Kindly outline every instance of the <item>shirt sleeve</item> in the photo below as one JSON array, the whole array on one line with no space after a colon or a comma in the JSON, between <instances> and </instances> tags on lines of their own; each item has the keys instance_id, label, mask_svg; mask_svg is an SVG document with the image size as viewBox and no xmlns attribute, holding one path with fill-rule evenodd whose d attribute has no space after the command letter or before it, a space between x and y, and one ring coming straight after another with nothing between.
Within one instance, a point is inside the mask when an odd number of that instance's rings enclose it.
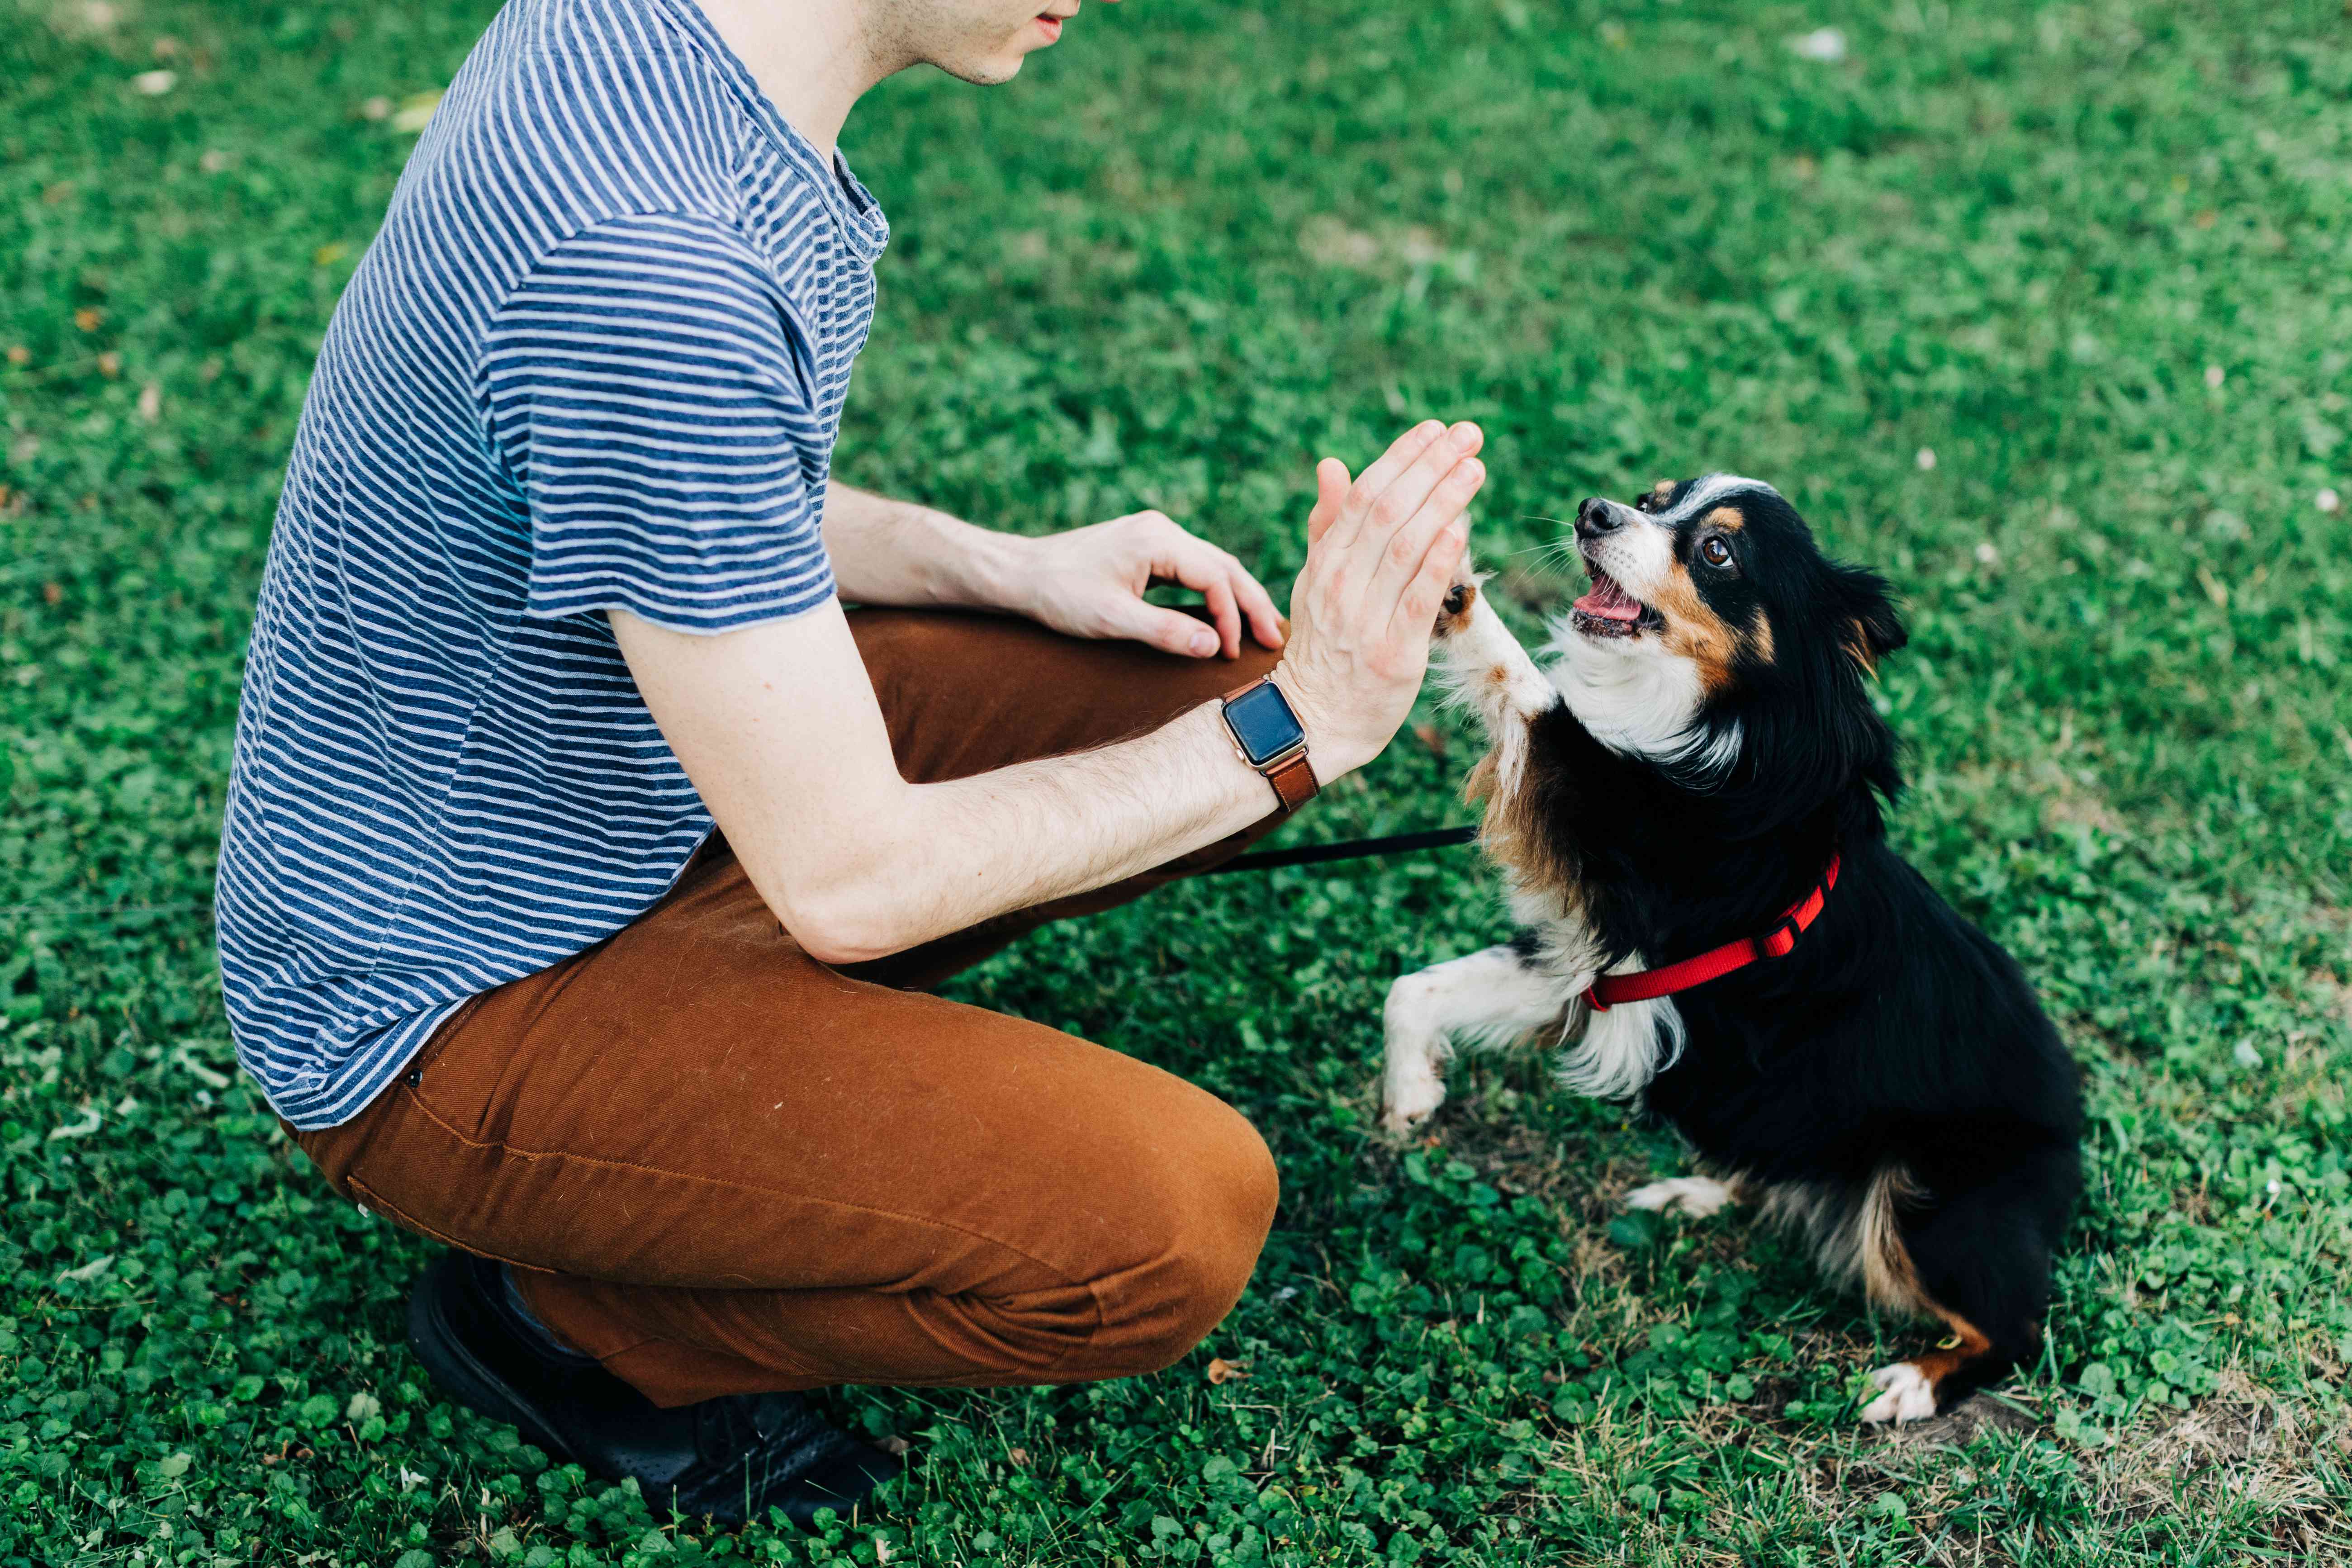
<instances>
[{"instance_id":1,"label":"shirt sleeve","mask_svg":"<svg viewBox=\"0 0 2352 1568\"><path fill-rule=\"evenodd\" d=\"M656 215L608 219L561 243L513 288L492 320L484 343L482 383L491 443L529 505L530 560L526 614L549 618L617 607L676 630L709 634L799 613L826 600L835 589L821 532L821 500L833 434L814 408L803 368L813 361L770 270L739 234L707 218Z\"/></svg>"}]
</instances>

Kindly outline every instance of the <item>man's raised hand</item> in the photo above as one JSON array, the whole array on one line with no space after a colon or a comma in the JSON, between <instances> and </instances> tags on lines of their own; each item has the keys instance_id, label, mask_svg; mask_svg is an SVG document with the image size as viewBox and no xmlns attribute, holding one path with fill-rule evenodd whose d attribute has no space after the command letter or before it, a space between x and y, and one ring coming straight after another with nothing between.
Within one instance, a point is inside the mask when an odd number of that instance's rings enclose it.
<instances>
[{"instance_id":1,"label":"man's raised hand","mask_svg":"<svg viewBox=\"0 0 2352 1568\"><path fill-rule=\"evenodd\" d=\"M1486 475L1476 457L1484 435L1475 424L1428 421L1401 437L1351 483L1344 463L1327 458L1317 468L1318 497L1308 519L1308 559L1291 593L1291 640L1276 677L1307 731L1317 775L1326 782L1362 765L1385 748L1409 712L1423 679L1434 621L1467 541L1466 508Z\"/></svg>"}]
</instances>

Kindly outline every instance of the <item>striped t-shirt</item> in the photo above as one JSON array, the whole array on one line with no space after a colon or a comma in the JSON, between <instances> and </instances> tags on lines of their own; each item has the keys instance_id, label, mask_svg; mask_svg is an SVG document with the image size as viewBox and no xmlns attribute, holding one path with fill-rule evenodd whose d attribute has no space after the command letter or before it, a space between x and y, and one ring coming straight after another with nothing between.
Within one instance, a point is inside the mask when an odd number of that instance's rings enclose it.
<instances>
[{"instance_id":1,"label":"striped t-shirt","mask_svg":"<svg viewBox=\"0 0 2352 1568\"><path fill-rule=\"evenodd\" d=\"M712 822L638 696L603 612L616 606L674 629L711 634L807 610L834 592L819 518L841 403L873 312L873 266L887 230L869 195L790 128L690 0L509 0L441 100L325 335L279 503L245 679L217 889L225 999L241 1058L281 1115L302 1129L329 1127L359 1112L464 999L576 954L643 913L671 885Z\"/></svg>"}]
</instances>

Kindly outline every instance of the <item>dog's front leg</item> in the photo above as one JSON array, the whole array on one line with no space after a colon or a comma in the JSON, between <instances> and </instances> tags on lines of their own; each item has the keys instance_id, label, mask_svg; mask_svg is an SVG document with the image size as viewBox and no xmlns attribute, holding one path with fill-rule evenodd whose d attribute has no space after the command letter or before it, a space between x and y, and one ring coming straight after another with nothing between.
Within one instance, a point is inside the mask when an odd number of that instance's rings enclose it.
<instances>
[{"instance_id":1,"label":"dog's front leg","mask_svg":"<svg viewBox=\"0 0 2352 1568\"><path fill-rule=\"evenodd\" d=\"M1465 579L1453 586L1436 626L1435 672L1450 698L1475 710L1498 750L1507 753L1528 722L1562 703L1559 692L1496 615L1477 580Z\"/></svg>"},{"instance_id":2,"label":"dog's front leg","mask_svg":"<svg viewBox=\"0 0 2352 1568\"><path fill-rule=\"evenodd\" d=\"M1381 1122L1390 1131L1403 1132L1431 1115L1445 1100L1443 1067L1457 1046L1502 1046L1543 1031L1557 1036L1568 1029L1577 994L1538 964L1535 945L1524 940L1496 946L1402 976L1392 984L1384 1010L1386 1058Z\"/></svg>"}]
</instances>

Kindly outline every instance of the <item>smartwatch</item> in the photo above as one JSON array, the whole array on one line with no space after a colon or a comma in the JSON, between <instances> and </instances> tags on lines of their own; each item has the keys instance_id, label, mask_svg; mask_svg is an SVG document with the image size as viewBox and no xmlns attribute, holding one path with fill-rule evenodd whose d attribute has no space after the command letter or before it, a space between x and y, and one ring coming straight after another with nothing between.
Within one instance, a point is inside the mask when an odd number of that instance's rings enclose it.
<instances>
[{"instance_id":1,"label":"smartwatch","mask_svg":"<svg viewBox=\"0 0 2352 1568\"><path fill-rule=\"evenodd\" d=\"M1320 788L1308 758L1306 732L1278 686L1270 677L1262 677L1223 698L1223 717L1244 761L1268 779L1277 797L1281 812L1286 815L1313 797Z\"/></svg>"}]
</instances>

